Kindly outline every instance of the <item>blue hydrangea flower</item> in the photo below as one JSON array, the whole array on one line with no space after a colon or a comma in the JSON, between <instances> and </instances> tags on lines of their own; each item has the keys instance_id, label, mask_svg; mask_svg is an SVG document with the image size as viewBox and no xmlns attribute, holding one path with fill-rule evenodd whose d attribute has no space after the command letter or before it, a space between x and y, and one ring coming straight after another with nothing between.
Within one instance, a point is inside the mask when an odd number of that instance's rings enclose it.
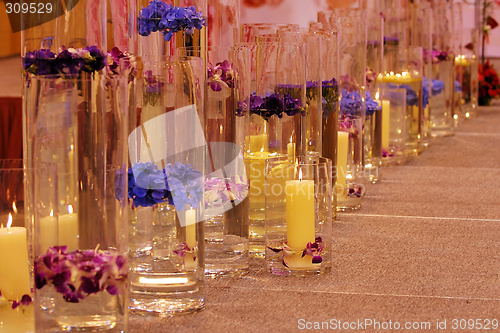
<instances>
[{"instance_id":1,"label":"blue hydrangea flower","mask_svg":"<svg viewBox=\"0 0 500 333\"><path fill-rule=\"evenodd\" d=\"M375 111L380 111L381 109L381 107L376 101L375 102L371 96L370 92L367 91L366 94L366 98L365 102L366 106L366 116L368 117L372 115Z\"/></svg>"},{"instance_id":2,"label":"blue hydrangea flower","mask_svg":"<svg viewBox=\"0 0 500 333\"><path fill-rule=\"evenodd\" d=\"M440 94L444 89L444 82L436 79L433 79L432 82L432 95L434 96Z\"/></svg>"},{"instance_id":3,"label":"blue hydrangea flower","mask_svg":"<svg viewBox=\"0 0 500 333\"><path fill-rule=\"evenodd\" d=\"M202 16L202 13L196 10L195 6L183 7L175 7L167 4L160 0L152 0L148 6L139 11L138 24L138 31L141 36L149 36L153 32L160 31L163 33L165 41L170 41L175 32L184 31L188 34L193 34L195 29L201 30L206 24L206 18Z\"/></svg>"},{"instance_id":4,"label":"blue hydrangea flower","mask_svg":"<svg viewBox=\"0 0 500 333\"><path fill-rule=\"evenodd\" d=\"M349 114L353 115L360 112L363 108L363 104L362 97L358 91L349 92L345 89L342 90L342 95L340 103L340 114Z\"/></svg>"}]
</instances>

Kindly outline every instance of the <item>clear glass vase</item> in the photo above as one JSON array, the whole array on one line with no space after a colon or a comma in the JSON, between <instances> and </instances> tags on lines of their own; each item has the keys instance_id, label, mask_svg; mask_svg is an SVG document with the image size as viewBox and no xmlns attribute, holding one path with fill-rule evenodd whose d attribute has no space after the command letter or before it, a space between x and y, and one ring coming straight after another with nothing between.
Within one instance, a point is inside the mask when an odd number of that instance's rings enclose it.
<instances>
[{"instance_id":1,"label":"clear glass vase","mask_svg":"<svg viewBox=\"0 0 500 333\"><path fill-rule=\"evenodd\" d=\"M125 332L127 325L128 270L127 212L126 197L127 145L129 85L127 76L112 76L96 73L82 73L75 77L47 76L32 75L25 85L23 112L25 130L24 141L26 205L27 221L31 221L30 234L33 245L35 288L35 330L41 332L53 332L63 330L89 331L111 329Z\"/></svg>"},{"instance_id":2,"label":"clear glass vase","mask_svg":"<svg viewBox=\"0 0 500 333\"><path fill-rule=\"evenodd\" d=\"M211 277L222 276L236 276L243 275L249 272L249 249L248 232L249 228L248 207L248 181L244 166L243 153L245 136L248 126L248 118L244 116L248 109L242 104L250 97L250 86L249 82L250 68L250 50L244 46L227 48L210 46L206 56L208 64L207 72L206 95L205 132L209 148L209 164L205 182L205 273Z\"/></svg>"},{"instance_id":3,"label":"clear glass vase","mask_svg":"<svg viewBox=\"0 0 500 333\"><path fill-rule=\"evenodd\" d=\"M250 255L257 257L264 257L264 229L265 213L264 174L265 160L277 154L299 155L299 152L305 149L305 134L304 129L306 118L305 106L306 96L305 58L306 52L305 45L299 42L279 40L276 35L262 35L257 37L258 41L256 45L255 63L256 92L249 97L248 106L249 129L245 138L245 162L250 183L249 192L249 209L250 225L249 229Z\"/></svg>"},{"instance_id":4,"label":"clear glass vase","mask_svg":"<svg viewBox=\"0 0 500 333\"><path fill-rule=\"evenodd\" d=\"M330 159L310 155L306 156L297 156L293 161L287 156L271 158L266 161L265 173L266 221L265 225L266 243L265 257L269 271L277 275L290 275L299 276L324 273L331 268L332 254L331 250L332 230L332 196L331 189L332 167Z\"/></svg>"},{"instance_id":5,"label":"clear glass vase","mask_svg":"<svg viewBox=\"0 0 500 333\"><path fill-rule=\"evenodd\" d=\"M137 114L128 137L130 163L128 177L130 220L130 310L141 313L172 314L198 311L204 307L203 283L204 279L204 224L203 186L207 145L204 135L204 92L205 76L203 59L198 57L174 58L141 57L138 63L134 108Z\"/></svg>"},{"instance_id":6,"label":"clear glass vase","mask_svg":"<svg viewBox=\"0 0 500 333\"><path fill-rule=\"evenodd\" d=\"M364 10L358 9L335 9L330 20L333 28L339 30L339 89L340 103L338 119L337 164L334 168L336 177L334 194L337 198L337 211L343 211L357 209L361 207L361 199L364 194L364 165L363 132L366 116L366 75L367 25L365 24L366 14ZM349 135L350 141L348 148L345 144L349 141L345 136L345 128L353 129ZM347 195L351 189L355 191L356 195ZM345 183L348 174L349 184Z\"/></svg>"}]
</instances>

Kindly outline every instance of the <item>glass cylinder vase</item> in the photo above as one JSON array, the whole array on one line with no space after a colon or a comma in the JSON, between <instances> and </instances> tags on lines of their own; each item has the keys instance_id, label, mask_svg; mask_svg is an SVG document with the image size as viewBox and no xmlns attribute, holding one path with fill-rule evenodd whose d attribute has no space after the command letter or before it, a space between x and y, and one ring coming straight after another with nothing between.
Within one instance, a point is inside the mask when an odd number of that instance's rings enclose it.
<instances>
[{"instance_id":1,"label":"glass cylinder vase","mask_svg":"<svg viewBox=\"0 0 500 333\"><path fill-rule=\"evenodd\" d=\"M130 164L128 178L130 221L130 307L132 311L143 313L169 314L198 311L204 307L203 281L204 275L204 260L203 223L199 223L204 219L203 186L207 144L203 133L204 115L204 92L205 76L203 59L198 57L157 59L142 57L138 63L136 98L137 117L128 138Z\"/></svg>"},{"instance_id":2,"label":"glass cylinder vase","mask_svg":"<svg viewBox=\"0 0 500 333\"><path fill-rule=\"evenodd\" d=\"M258 37L255 60L256 58L256 92L251 95L248 102L249 129L245 141L245 161L250 184L249 193L249 205L250 227L249 231L250 249L251 256L264 257L264 212L265 208L264 185L264 168L266 159L279 154L299 155L305 148L305 133L303 129L306 120L305 103L306 99L305 58L306 53L305 44L301 42L278 40L276 35L263 35Z\"/></svg>"},{"instance_id":3,"label":"glass cylinder vase","mask_svg":"<svg viewBox=\"0 0 500 333\"><path fill-rule=\"evenodd\" d=\"M339 125L337 143L337 163L334 167L336 178L335 184L336 188L334 192L337 198L337 211L351 210L360 208L361 198L364 194L364 168L363 131L366 114L365 100L366 96L366 52L367 26L365 22L365 11L360 9L336 9L332 11L331 23L333 28L339 30L339 84L340 106L338 119ZM351 143L348 148L344 145L347 141L342 130L347 127L352 128ZM356 195L347 195L352 189ZM348 177L350 184L346 183Z\"/></svg>"},{"instance_id":4,"label":"glass cylinder vase","mask_svg":"<svg viewBox=\"0 0 500 333\"><path fill-rule=\"evenodd\" d=\"M205 133L209 147L207 174L205 178L205 270L206 274L212 277L221 276L240 276L249 272L249 253L248 232L249 228L248 207L248 182L243 159L243 153L245 136L248 126L248 119L245 115L248 110L244 103L250 96L250 49L244 46L227 48L221 47L209 47L206 58L208 63L207 70L205 126Z\"/></svg>"},{"instance_id":5,"label":"glass cylinder vase","mask_svg":"<svg viewBox=\"0 0 500 333\"><path fill-rule=\"evenodd\" d=\"M266 249L265 253L267 265L271 273L279 275L298 275L321 274L328 270L331 265L332 210L331 161L326 158L311 156L296 156L293 160L288 156L276 157L267 160L265 170L265 200L266 204L265 215Z\"/></svg>"},{"instance_id":6,"label":"glass cylinder vase","mask_svg":"<svg viewBox=\"0 0 500 333\"><path fill-rule=\"evenodd\" d=\"M89 331L111 329L125 331L127 326L128 268L127 216L126 201L127 144L129 85L127 76L117 76L105 75L101 72L83 73L73 76L51 76L31 75L25 86L23 111L25 131L25 165L26 211L33 248L35 288L35 330L40 333L64 330Z\"/></svg>"}]
</instances>

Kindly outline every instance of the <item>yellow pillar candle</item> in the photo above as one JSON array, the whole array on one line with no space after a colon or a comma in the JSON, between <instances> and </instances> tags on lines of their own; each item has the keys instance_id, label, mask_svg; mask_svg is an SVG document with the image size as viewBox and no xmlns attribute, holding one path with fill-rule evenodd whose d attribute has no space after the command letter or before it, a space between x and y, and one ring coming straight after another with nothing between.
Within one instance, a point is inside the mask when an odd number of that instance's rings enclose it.
<instances>
[{"instance_id":1,"label":"yellow pillar candle","mask_svg":"<svg viewBox=\"0 0 500 333\"><path fill-rule=\"evenodd\" d=\"M386 100L382 100L382 148L388 151L389 150L390 130L390 112L391 114L390 105L390 101Z\"/></svg>"},{"instance_id":2,"label":"yellow pillar candle","mask_svg":"<svg viewBox=\"0 0 500 333\"><path fill-rule=\"evenodd\" d=\"M188 209L185 214L186 232L186 243L192 250L196 245L196 211L192 209Z\"/></svg>"},{"instance_id":3,"label":"yellow pillar candle","mask_svg":"<svg viewBox=\"0 0 500 333\"><path fill-rule=\"evenodd\" d=\"M292 157L293 159L295 155L295 145L296 147L295 143L293 143L291 142L287 144L287 155Z\"/></svg>"},{"instance_id":4,"label":"yellow pillar candle","mask_svg":"<svg viewBox=\"0 0 500 333\"><path fill-rule=\"evenodd\" d=\"M30 294L30 275L29 268L28 249L26 235L26 228L22 227L11 227L12 221L12 217L9 213L9 218L6 228L0 228L0 289L2 296L8 300L13 300L20 301L23 295Z\"/></svg>"},{"instance_id":5,"label":"yellow pillar candle","mask_svg":"<svg viewBox=\"0 0 500 333\"><path fill-rule=\"evenodd\" d=\"M338 132L337 149L337 154L336 177L336 193L338 197L347 195L347 166L349 143L349 132Z\"/></svg>"},{"instance_id":6,"label":"yellow pillar candle","mask_svg":"<svg viewBox=\"0 0 500 333\"><path fill-rule=\"evenodd\" d=\"M286 181L285 192L286 190L286 208L287 230L287 245L294 249L305 249L309 242L314 243L315 241L315 217L314 194L314 180L302 180L290 180Z\"/></svg>"},{"instance_id":7,"label":"yellow pillar candle","mask_svg":"<svg viewBox=\"0 0 500 333\"><path fill-rule=\"evenodd\" d=\"M191 252L197 245L196 238L196 211L192 209L188 209L185 214L186 232L186 241L185 239L186 245L190 248ZM184 256L184 267L187 269L196 269L197 265L197 261L193 253L186 253Z\"/></svg>"},{"instance_id":8,"label":"yellow pillar candle","mask_svg":"<svg viewBox=\"0 0 500 333\"><path fill-rule=\"evenodd\" d=\"M250 152L267 152L268 150L268 136L265 132L264 134L252 135L249 136L249 146Z\"/></svg>"},{"instance_id":9,"label":"yellow pillar candle","mask_svg":"<svg viewBox=\"0 0 500 333\"><path fill-rule=\"evenodd\" d=\"M256 152L246 156L247 169L249 180L249 198L255 202L264 202L265 200L264 186L265 178L265 163L266 159L270 157L271 153L267 152Z\"/></svg>"},{"instance_id":10,"label":"yellow pillar candle","mask_svg":"<svg viewBox=\"0 0 500 333\"><path fill-rule=\"evenodd\" d=\"M58 238L57 219L53 216L53 212L51 212L51 215L46 217L40 218L38 228L38 234L36 238L38 243L40 247L40 253L37 253L37 255L42 255L46 253L48 248L59 245Z\"/></svg>"},{"instance_id":11,"label":"yellow pillar candle","mask_svg":"<svg viewBox=\"0 0 500 333\"><path fill-rule=\"evenodd\" d=\"M78 215L75 213L71 213L67 214L61 215L58 218L59 245L67 245L67 251L71 251L75 250L79 248L79 234Z\"/></svg>"}]
</instances>

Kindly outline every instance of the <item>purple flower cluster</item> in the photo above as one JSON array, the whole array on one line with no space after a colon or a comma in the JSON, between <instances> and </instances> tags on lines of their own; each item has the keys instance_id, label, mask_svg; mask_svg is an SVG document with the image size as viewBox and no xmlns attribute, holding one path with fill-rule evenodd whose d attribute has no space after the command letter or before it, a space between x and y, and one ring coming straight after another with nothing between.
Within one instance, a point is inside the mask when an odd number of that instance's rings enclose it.
<instances>
[{"instance_id":1,"label":"purple flower cluster","mask_svg":"<svg viewBox=\"0 0 500 333\"><path fill-rule=\"evenodd\" d=\"M170 41L173 35L174 34L180 31L185 31L187 34L192 35L195 29L201 30L206 24L206 18L202 16L202 13L196 10L195 6L183 7L178 7L167 4L160 0L154 0L149 2L149 5L145 7L139 12L138 23L138 31L141 36L148 36L153 32L161 31L163 33L165 41Z\"/></svg>"},{"instance_id":2,"label":"purple flower cluster","mask_svg":"<svg viewBox=\"0 0 500 333\"><path fill-rule=\"evenodd\" d=\"M437 64L438 63L452 58L452 53L449 51L441 51L433 49L432 51L426 50L428 49L423 49L423 56L425 63L429 63L431 60L433 64Z\"/></svg>"},{"instance_id":3,"label":"purple flower cluster","mask_svg":"<svg viewBox=\"0 0 500 333\"><path fill-rule=\"evenodd\" d=\"M166 165L164 169L160 170L151 162L144 163L138 162L129 169L128 176L128 188L129 198L133 200L133 205L136 207L140 206L147 207L166 201L171 205L175 205L178 210L184 210L186 203L196 210L203 198L203 180L201 172L193 169L190 165L178 162L174 165L170 164Z\"/></svg>"},{"instance_id":4,"label":"purple flower cluster","mask_svg":"<svg viewBox=\"0 0 500 333\"><path fill-rule=\"evenodd\" d=\"M208 63L207 74L207 80L208 84L213 91L221 91L223 87L234 88L235 71L232 64L229 61L225 60L223 62L219 62L214 66Z\"/></svg>"},{"instance_id":5,"label":"purple flower cluster","mask_svg":"<svg viewBox=\"0 0 500 333\"><path fill-rule=\"evenodd\" d=\"M70 77L78 75L83 72L93 73L102 69L106 66L107 58L106 53L102 51L95 46L86 47L82 49L66 48L62 46L58 55L47 49L44 49L27 52L22 61L24 72L36 75L60 75L66 77Z\"/></svg>"},{"instance_id":6,"label":"purple flower cluster","mask_svg":"<svg viewBox=\"0 0 500 333\"><path fill-rule=\"evenodd\" d=\"M363 103L362 98L359 92L357 90L349 92L345 89L342 90L342 95L340 103L340 113L346 115L353 115L360 114L363 108Z\"/></svg>"},{"instance_id":7,"label":"purple flower cluster","mask_svg":"<svg viewBox=\"0 0 500 333\"><path fill-rule=\"evenodd\" d=\"M34 265L35 283L36 288L40 289L47 285L53 285L57 292L61 293L66 301L75 303L89 295L104 291L105 290L112 295L117 295L123 292L127 284L127 275L128 271L127 258L122 255L105 251L91 250L82 251L78 250L67 253L66 246L56 246L48 249L46 254L36 258Z\"/></svg>"},{"instance_id":8,"label":"purple flower cluster","mask_svg":"<svg viewBox=\"0 0 500 333\"><path fill-rule=\"evenodd\" d=\"M107 62L107 67L108 75L112 76L119 75L121 71L127 71L129 79L131 82L136 75L137 66L136 68L135 57L127 52L120 51L117 47L113 47L109 53L108 51ZM121 67L119 66L121 62Z\"/></svg>"},{"instance_id":9,"label":"purple flower cluster","mask_svg":"<svg viewBox=\"0 0 500 333\"><path fill-rule=\"evenodd\" d=\"M246 179L238 175L230 178L217 178L219 177L206 178L204 183L205 189L205 208L216 207L221 207L231 201L236 201L240 202L248 195L248 187L249 185Z\"/></svg>"},{"instance_id":10,"label":"purple flower cluster","mask_svg":"<svg viewBox=\"0 0 500 333\"><path fill-rule=\"evenodd\" d=\"M250 97L249 107L247 101L240 101L237 112L239 116L243 115L248 106L250 113L259 115L260 116L267 121L274 115L282 119L284 113L285 115L292 116L302 111L302 103L301 99L295 99L290 94L268 93L263 97L257 96L254 92Z\"/></svg>"}]
</instances>

